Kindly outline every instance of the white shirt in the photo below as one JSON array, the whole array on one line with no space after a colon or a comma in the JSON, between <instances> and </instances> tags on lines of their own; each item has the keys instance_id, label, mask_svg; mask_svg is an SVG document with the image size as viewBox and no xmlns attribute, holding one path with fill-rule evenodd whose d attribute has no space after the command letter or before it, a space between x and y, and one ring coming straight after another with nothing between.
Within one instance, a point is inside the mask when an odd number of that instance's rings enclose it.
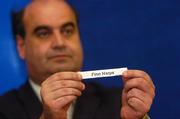
<instances>
[{"instance_id":1,"label":"white shirt","mask_svg":"<svg viewBox=\"0 0 180 119\"><path fill-rule=\"evenodd\" d=\"M31 80L29 80L29 82L33 90L41 103L42 101L40 93L40 89L41 87L33 81ZM74 110L75 103L72 103L69 108L67 114L67 119L72 119L73 114Z\"/></svg>"}]
</instances>

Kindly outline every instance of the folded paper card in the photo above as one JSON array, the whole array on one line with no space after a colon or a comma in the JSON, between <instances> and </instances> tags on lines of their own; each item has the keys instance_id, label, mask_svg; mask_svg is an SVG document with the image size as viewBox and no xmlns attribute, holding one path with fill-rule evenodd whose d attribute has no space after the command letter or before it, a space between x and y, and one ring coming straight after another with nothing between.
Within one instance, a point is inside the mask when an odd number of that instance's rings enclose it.
<instances>
[{"instance_id":1,"label":"folded paper card","mask_svg":"<svg viewBox=\"0 0 180 119\"><path fill-rule=\"evenodd\" d=\"M122 67L124 68L120 68L108 69L98 70L86 71L78 72L82 75L83 79L98 78L107 77L118 76L122 75L123 72L127 70L127 67Z\"/></svg>"}]
</instances>

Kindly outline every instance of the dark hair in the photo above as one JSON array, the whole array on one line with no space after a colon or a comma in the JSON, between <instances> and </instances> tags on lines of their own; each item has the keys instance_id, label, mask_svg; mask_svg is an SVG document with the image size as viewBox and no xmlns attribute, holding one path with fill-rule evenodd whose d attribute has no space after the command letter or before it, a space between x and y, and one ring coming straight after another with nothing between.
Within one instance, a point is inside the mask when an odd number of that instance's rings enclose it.
<instances>
[{"instance_id":1,"label":"dark hair","mask_svg":"<svg viewBox=\"0 0 180 119\"><path fill-rule=\"evenodd\" d=\"M14 37L16 38L16 35L20 35L22 38L26 38L25 37L26 34L25 29L23 21L23 18L25 10L25 8L19 11L13 12L12 13L12 28ZM74 13L75 14L77 25L79 23L78 18L77 12L76 11L72 5L68 4Z\"/></svg>"},{"instance_id":2,"label":"dark hair","mask_svg":"<svg viewBox=\"0 0 180 119\"><path fill-rule=\"evenodd\" d=\"M12 12L12 28L14 36L19 35L24 38L25 36L25 30L23 20L24 13L25 9L24 9L22 10L21 10L17 12Z\"/></svg>"}]
</instances>

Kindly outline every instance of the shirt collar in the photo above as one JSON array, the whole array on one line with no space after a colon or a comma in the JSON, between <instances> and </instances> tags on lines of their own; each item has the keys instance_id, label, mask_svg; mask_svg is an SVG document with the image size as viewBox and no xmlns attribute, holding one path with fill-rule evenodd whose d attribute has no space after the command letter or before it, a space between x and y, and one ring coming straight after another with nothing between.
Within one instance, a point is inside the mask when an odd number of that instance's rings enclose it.
<instances>
[{"instance_id":1,"label":"shirt collar","mask_svg":"<svg viewBox=\"0 0 180 119\"><path fill-rule=\"evenodd\" d=\"M43 102L42 101L40 94L40 89L41 87L36 83L32 80L30 78L29 82L32 88L39 100L39 101Z\"/></svg>"}]
</instances>

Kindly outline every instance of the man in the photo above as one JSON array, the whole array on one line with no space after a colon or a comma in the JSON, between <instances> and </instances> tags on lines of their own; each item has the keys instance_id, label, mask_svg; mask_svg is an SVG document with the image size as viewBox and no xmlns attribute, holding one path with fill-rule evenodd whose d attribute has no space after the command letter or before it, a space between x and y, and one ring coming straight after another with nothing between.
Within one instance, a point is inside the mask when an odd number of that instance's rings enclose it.
<instances>
[{"instance_id":1,"label":"man","mask_svg":"<svg viewBox=\"0 0 180 119\"><path fill-rule=\"evenodd\" d=\"M124 85L123 89L107 89L97 84L85 84L82 80L82 76L77 72L81 70L83 59L83 54L78 31L77 17L73 9L63 0L34 0L22 11L16 16L15 23L15 31L18 49L20 57L26 61L29 75L29 81L18 90L11 91L0 98L0 118L26 118L57 119L68 119L72 118L83 119L121 119L119 118L128 119L142 119L146 115L150 108L155 94L154 92L155 88L153 83L148 74L142 71L136 70L129 70L123 73L123 77Z\"/></svg>"}]
</instances>

